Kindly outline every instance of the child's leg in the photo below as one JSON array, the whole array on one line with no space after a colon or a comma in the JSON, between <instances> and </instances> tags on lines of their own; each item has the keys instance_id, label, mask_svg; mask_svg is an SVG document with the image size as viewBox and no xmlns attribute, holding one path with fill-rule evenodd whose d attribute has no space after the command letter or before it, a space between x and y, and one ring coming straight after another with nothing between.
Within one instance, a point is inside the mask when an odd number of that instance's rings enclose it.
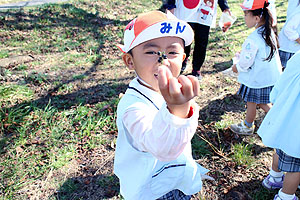
<instances>
[{"instance_id":1,"label":"child's leg","mask_svg":"<svg viewBox=\"0 0 300 200\"><path fill-rule=\"evenodd\" d=\"M282 191L283 193L291 195L295 194L296 191L300 183L300 172L287 172L284 179Z\"/></svg>"},{"instance_id":2,"label":"child's leg","mask_svg":"<svg viewBox=\"0 0 300 200\"><path fill-rule=\"evenodd\" d=\"M280 199L281 200L298 200L298 199L295 195L295 193L297 189L300 182L300 172L287 172L285 176L282 189L280 189L277 195L276 194L274 199L276 200Z\"/></svg>"},{"instance_id":3,"label":"child's leg","mask_svg":"<svg viewBox=\"0 0 300 200\"><path fill-rule=\"evenodd\" d=\"M276 172L280 172L280 170L278 168L278 164L279 158L277 153L275 152L273 155L272 166L272 170L274 170Z\"/></svg>"},{"instance_id":4,"label":"child's leg","mask_svg":"<svg viewBox=\"0 0 300 200\"><path fill-rule=\"evenodd\" d=\"M210 26L203 25L198 23L195 23L194 34L195 32L194 44L193 59L192 63L193 67L193 71L197 72L198 71L199 71L205 60L207 46L208 44L209 34Z\"/></svg>"},{"instance_id":5,"label":"child's leg","mask_svg":"<svg viewBox=\"0 0 300 200\"><path fill-rule=\"evenodd\" d=\"M263 180L262 184L265 188L270 189L278 189L282 188L283 184L284 177L284 173L279 170L278 167L278 162L279 158L277 153L275 152L273 155L273 157L271 169L268 176Z\"/></svg>"},{"instance_id":6,"label":"child's leg","mask_svg":"<svg viewBox=\"0 0 300 200\"><path fill-rule=\"evenodd\" d=\"M230 130L237 134L244 135L252 135L254 131L255 127L254 125L253 127L253 123L256 116L256 105L258 104L251 102L247 102L247 108L246 115L246 119L241 122L242 123L234 124L230 125Z\"/></svg>"},{"instance_id":7,"label":"child's leg","mask_svg":"<svg viewBox=\"0 0 300 200\"><path fill-rule=\"evenodd\" d=\"M253 124L254 120L256 116L256 108L257 104L253 102L247 102L247 103L246 119L245 119L249 124Z\"/></svg>"},{"instance_id":8,"label":"child's leg","mask_svg":"<svg viewBox=\"0 0 300 200\"><path fill-rule=\"evenodd\" d=\"M272 105L271 103L267 104L259 104L257 105L265 111L266 114L270 109L271 109Z\"/></svg>"},{"instance_id":9,"label":"child's leg","mask_svg":"<svg viewBox=\"0 0 300 200\"><path fill-rule=\"evenodd\" d=\"M295 193L297 189L300 182L300 168L299 163L300 165L300 159L290 156L279 149L277 149L276 152L278 156L278 169L282 171L286 171L286 174L284 178L282 190L281 188L278 193L275 197L274 199L279 200L277 199L288 200L295 200L299 198L295 197Z\"/></svg>"}]
</instances>

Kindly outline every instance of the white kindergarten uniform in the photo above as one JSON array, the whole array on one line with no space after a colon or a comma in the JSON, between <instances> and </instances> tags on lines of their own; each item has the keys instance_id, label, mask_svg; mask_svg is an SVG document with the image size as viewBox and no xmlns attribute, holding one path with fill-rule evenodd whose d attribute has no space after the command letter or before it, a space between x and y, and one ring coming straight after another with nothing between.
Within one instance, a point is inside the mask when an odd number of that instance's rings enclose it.
<instances>
[{"instance_id":1,"label":"white kindergarten uniform","mask_svg":"<svg viewBox=\"0 0 300 200\"><path fill-rule=\"evenodd\" d=\"M299 124L300 116L300 69L299 65L300 61L300 50L287 62L287 67L281 76L279 80L275 85L270 95L270 100L274 105L267 114L264 119L258 131L258 135L261 137L264 144L269 147L280 149L288 155L296 158L300 158L300 122Z\"/></svg>"},{"instance_id":2,"label":"white kindergarten uniform","mask_svg":"<svg viewBox=\"0 0 300 200\"><path fill-rule=\"evenodd\" d=\"M130 84L126 92L118 104L117 115L118 136L117 141L114 165L114 171L120 180L120 188L122 196L127 200L154 200L177 188L187 195L191 195L200 191L202 186L201 175L208 171L195 162L192 157L191 148L191 140L195 132L198 125L199 107L194 103L194 114L189 118L185 119L172 115L168 110L165 102L161 94L141 85L135 77Z\"/></svg>"}]
</instances>

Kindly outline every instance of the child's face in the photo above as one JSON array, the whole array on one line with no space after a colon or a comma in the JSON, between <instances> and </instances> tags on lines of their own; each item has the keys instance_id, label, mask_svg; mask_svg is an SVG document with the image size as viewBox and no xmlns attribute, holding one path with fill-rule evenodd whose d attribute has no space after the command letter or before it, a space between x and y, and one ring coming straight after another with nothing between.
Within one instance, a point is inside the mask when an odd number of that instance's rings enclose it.
<instances>
[{"instance_id":1,"label":"child's face","mask_svg":"<svg viewBox=\"0 0 300 200\"><path fill-rule=\"evenodd\" d=\"M123 59L126 65L131 69L135 70L138 76L144 81L150 85L156 90L159 91L158 82L158 67L161 65L167 66L175 77L179 76L180 71L181 69L182 63L185 57L184 48L184 44L182 39L177 37L163 37L147 41L139 45L132 49L132 55L128 54L124 54ZM164 52L168 59L164 59L160 64L158 61L159 57L156 52Z\"/></svg>"},{"instance_id":2,"label":"child's face","mask_svg":"<svg viewBox=\"0 0 300 200\"><path fill-rule=\"evenodd\" d=\"M248 28L251 28L255 26L260 20L258 16L255 16L251 13L253 12L248 11L244 11L244 16L245 22Z\"/></svg>"}]
</instances>

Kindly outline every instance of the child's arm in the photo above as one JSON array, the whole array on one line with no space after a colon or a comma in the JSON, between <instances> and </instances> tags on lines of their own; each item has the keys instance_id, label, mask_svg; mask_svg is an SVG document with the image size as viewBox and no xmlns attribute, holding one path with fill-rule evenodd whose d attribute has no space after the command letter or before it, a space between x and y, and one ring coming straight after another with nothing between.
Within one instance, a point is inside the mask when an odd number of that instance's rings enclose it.
<instances>
[{"instance_id":1,"label":"child's arm","mask_svg":"<svg viewBox=\"0 0 300 200\"><path fill-rule=\"evenodd\" d=\"M231 12L230 12L227 0L218 0L218 4L222 11L223 12L228 12L229 15L231 15Z\"/></svg>"},{"instance_id":2,"label":"child's arm","mask_svg":"<svg viewBox=\"0 0 300 200\"><path fill-rule=\"evenodd\" d=\"M167 11L168 10L174 14L174 9L176 8L175 1L176 0L164 0L163 3L163 9L164 7Z\"/></svg>"},{"instance_id":3,"label":"child's arm","mask_svg":"<svg viewBox=\"0 0 300 200\"><path fill-rule=\"evenodd\" d=\"M195 77L191 76L179 76L178 78L174 77L169 69L165 66L161 66L158 71L158 79L160 91L166 102L168 108L171 113L176 116L183 118L187 118L189 114L191 107L191 101L194 97L199 95L200 88L199 82Z\"/></svg>"},{"instance_id":4,"label":"child's arm","mask_svg":"<svg viewBox=\"0 0 300 200\"><path fill-rule=\"evenodd\" d=\"M122 122L126 128L130 136L128 137L131 145L141 152L147 152L152 154L153 156L162 161L168 161L176 159L184 150L187 144L189 145L198 125L199 108L195 103L193 115L189 118L184 119L177 117L170 113L165 103L162 106L157 113L154 107L147 108L144 103L137 103L139 102L133 104L127 109L122 118Z\"/></svg>"},{"instance_id":5,"label":"child's arm","mask_svg":"<svg viewBox=\"0 0 300 200\"><path fill-rule=\"evenodd\" d=\"M231 66L233 67L232 70L237 70L233 72L247 72L253 64L255 60L256 55L258 50L258 48L254 41L250 40L251 39L246 39L242 46L242 49L239 55L239 60L235 66L236 67ZM234 69L235 68L237 69Z\"/></svg>"},{"instance_id":6,"label":"child's arm","mask_svg":"<svg viewBox=\"0 0 300 200\"><path fill-rule=\"evenodd\" d=\"M297 29L300 25L300 13L295 15L288 21L288 22L285 27L283 31L284 31L284 33L287 37L289 40L298 42L299 43L300 43L299 32L298 34Z\"/></svg>"}]
</instances>

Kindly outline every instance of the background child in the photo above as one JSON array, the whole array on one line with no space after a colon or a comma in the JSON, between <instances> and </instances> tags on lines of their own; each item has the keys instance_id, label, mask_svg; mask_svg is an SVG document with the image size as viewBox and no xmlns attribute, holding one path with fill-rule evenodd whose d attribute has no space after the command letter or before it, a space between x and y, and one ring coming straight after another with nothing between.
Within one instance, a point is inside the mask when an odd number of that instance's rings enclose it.
<instances>
[{"instance_id":1,"label":"background child","mask_svg":"<svg viewBox=\"0 0 300 200\"><path fill-rule=\"evenodd\" d=\"M230 128L234 133L245 135L253 134L255 126L254 125L254 120L256 116L256 106L258 106L266 112L268 112L271 106L269 99L269 95L273 86L280 76L281 70L280 60L278 55L277 44L277 38L273 30L274 27L272 26L273 20L268 8L268 4L267 0L245 0L241 6L244 11L245 21L248 28L256 27L254 31L250 34L243 44L241 53L240 53L238 62L232 66L232 70L239 73L238 80L241 84L241 86L238 92L247 103L246 119L238 124L231 125Z\"/></svg>"},{"instance_id":2,"label":"background child","mask_svg":"<svg viewBox=\"0 0 300 200\"><path fill-rule=\"evenodd\" d=\"M215 23L217 12L217 2L223 13L224 12L227 12L231 15L227 2L227 0L201 0L197 1L193 0L165 0L163 7L171 11L176 17L189 23L193 29L195 34L194 41L194 48L192 64L192 75L196 76L200 81L201 77L200 68L201 68L205 60L207 44L208 44L209 32L211 25ZM182 65L181 73L185 70L190 53L191 49L191 45L185 46L186 57Z\"/></svg>"},{"instance_id":3,"label":"background child","mask_svg":"<svg viewBox=\"0 0 300 200\"><path fill-rule=\"evenodd\" d=\"M291 14L298 9L299 9L299 0L288 0L287 16L287 20Z\"/></svg>"},{"instance_id":4,"label":"background child","mask_svg":"<svg viewBox=\"0 0 300 200\"><path fill-rule=\"evenodd\" d=\"M280 44L279 53L280 57L283 68L285 68L288 60L299 50L300 50L300 10L299 3L300 5L300 0L298 0L298 4L297 5L298 9L294 9L293 13L289 14L289 16L287 16L287 19L279 35L279 46Z\"/></svg>"},{"instance_id":5,"label":"background child","mask_svg":"<svg viewBox=\"0 0 300 200\"><path fill-rule=\"evenodd\" d=\"M270 95L271 102L273 103L273 107L265 117L258 131L259 136L261 137L264 144L269 147L276 148L276 152L273 156L273 161L270 173L262 182L263 186L269 189L278 189L283 187L274 198L274 200L297 200L295 193L300 182L300 142L299 138L300 134L300 125L299 121L300 115L300 70L299 66L300 60L300 50L287 62L287 67L285 71L281 76L279 80L275 85ZM285 176L284 176L283 172L287 172Z\"/></svg>"},{"instance_id":6,"label":"background child","mask_svg":"<svg viewBox=\"0 0 300 200\"><path fill-rule=\"evenodd\" d=\"M118 104L117 115L118 134L114 165L114 171L120 180L121 195L126 199L190 199L192 194L197 193L202 187L201 175L208 171L199 165L193 160L191 152L191 140L196 130L198 123L199 108L192 99L199 94L199 82L194 76L178 76L185 56L184 51L184 44L189 45L193 39L193 31L187 23L178 19L170 13L168 15L158 11L154 11L140 15L129 23L125 29L124 36L124 46L119 47L124 53L122 58L127 67L136 72L137 77L131 81L126 92Z\"/></svg>"}]
</instances>

